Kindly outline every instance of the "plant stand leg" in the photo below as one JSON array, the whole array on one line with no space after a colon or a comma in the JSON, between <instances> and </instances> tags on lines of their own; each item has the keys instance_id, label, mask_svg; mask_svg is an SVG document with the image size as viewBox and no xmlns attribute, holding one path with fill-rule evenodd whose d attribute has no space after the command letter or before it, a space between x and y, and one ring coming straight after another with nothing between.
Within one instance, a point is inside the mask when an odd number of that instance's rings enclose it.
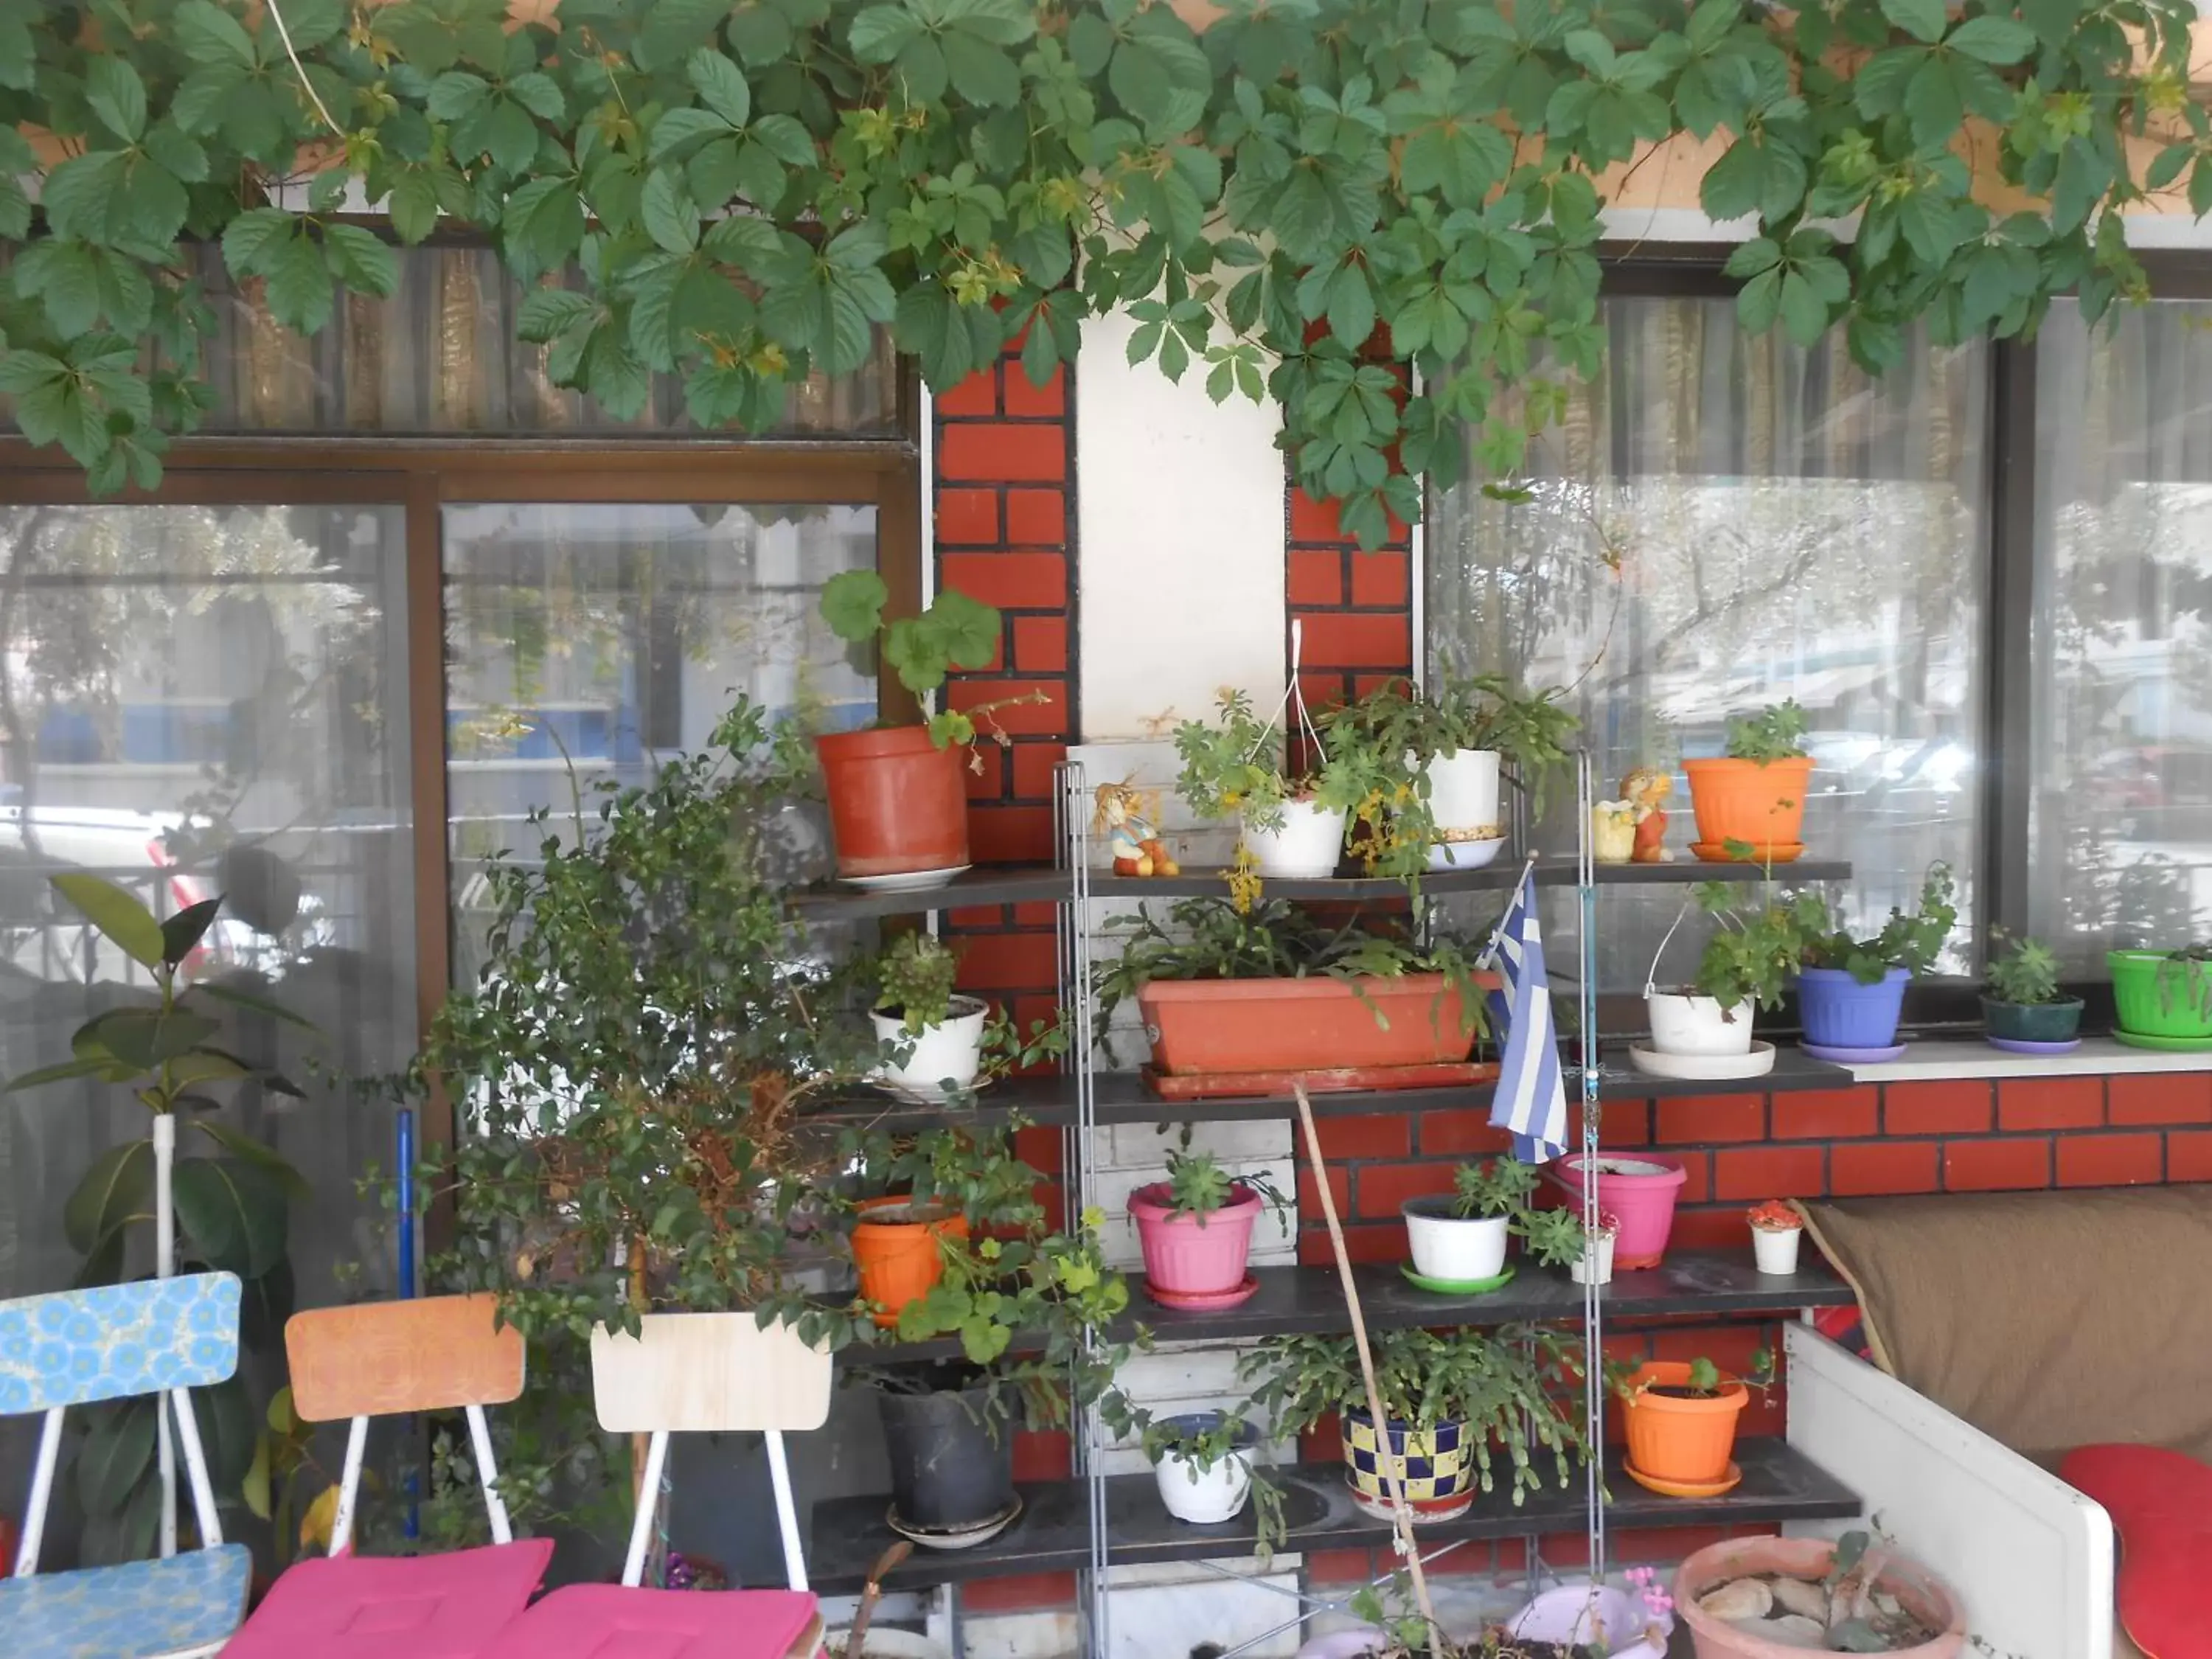
<instances>
[{"instance_id":1,"label":"plant stand leg","mask_svg":"<svg viewBox=\"0 0 2212 1659\"><path fill-rule=\"evenodd\" d=\"M1340 1223L1334 1206L1310 1099L1303 1083L1293 1083L1304 1137L1345 1296L1363 1378L1368 1410L1384 1450L1378 1462L1393 1504L1395 1530L1394 1547L1406 1559L1417 1607L1428 1630L1431 1644L1440 1649L1445 1638L1436 1617L1413 1529L1412 1514L1396 1462L1389 1455L1388 1417L1382 1407L1364 1316Z\"/></svg>"},{"instance_id":2,"label":"plant stand leg","mask_svg":"<svg viewBox=\"0 0 2212 1659\"><path fill-rule=\"evenodd\" d=\"M151 1136L155 1158L156 1219L156 1273L159 1279L173 1277L176 1270L176 1237L173 1208L173 1175L176 1136L175 1118L167 1112L158 1112L153 1117ZM174 1557L178 1547L177 1475L175 1446L167 1405L156 1399L158 1473L161 1488L159 1553L162 1558Z\"/></svg>"}]
</instances>

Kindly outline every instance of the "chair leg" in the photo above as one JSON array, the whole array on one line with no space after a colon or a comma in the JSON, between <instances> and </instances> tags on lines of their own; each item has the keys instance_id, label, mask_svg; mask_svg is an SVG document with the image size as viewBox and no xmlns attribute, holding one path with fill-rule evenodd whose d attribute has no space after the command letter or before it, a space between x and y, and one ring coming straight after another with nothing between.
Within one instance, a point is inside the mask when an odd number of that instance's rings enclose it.
<instances>
[{"instance_id":1,"label":"chair leg","mask_svg":"<svg viewBox=\"0 0 2212 1659\"><path fill-rule=\"evenodd\" d=\"M787 1650L785 1659L817 1659L822 1653L825 1631L823 1621L818 1613L812 1617L805 1628L801 1631Z\"/></svg>"}]
</instances>

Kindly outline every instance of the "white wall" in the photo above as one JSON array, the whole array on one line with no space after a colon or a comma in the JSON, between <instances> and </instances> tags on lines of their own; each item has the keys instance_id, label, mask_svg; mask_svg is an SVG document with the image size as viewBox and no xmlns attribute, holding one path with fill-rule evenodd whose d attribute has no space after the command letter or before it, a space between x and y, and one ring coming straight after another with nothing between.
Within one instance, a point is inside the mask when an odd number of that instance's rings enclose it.
<instances>
[{"instance_id":1,"label":"white wall","mask_svg":"<svg viewBox=\"0 0 2212 1659\"><path fill-rule=\"evenodd\" d=\"M1152 362L1127 363L1131 320L1121 316L1085 322L1075 379L1081 708L1084 738L1156 736L1162 716L1203 717L1221 685L1240 686L1267 707L1283 690L1285 599L1284 457L1273 441L1279 422L1273 409L1235 398L1217 407L1206 395L1202 364L1172 385Z\"/></svg>"}]
</instances>

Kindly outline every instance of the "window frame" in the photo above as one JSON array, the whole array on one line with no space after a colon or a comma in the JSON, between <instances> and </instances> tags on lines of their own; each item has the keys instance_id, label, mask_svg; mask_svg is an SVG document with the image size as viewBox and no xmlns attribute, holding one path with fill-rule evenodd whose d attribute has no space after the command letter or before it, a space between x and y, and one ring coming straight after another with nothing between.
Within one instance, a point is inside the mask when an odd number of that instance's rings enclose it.
<instances>
[{"instance_id":1,"label":"window frame","mask_svg":"<svg viewBox=\"0 0 2212 1659\"><path fill-rule=\"evenodd\" d=\"M447 781L447 761L442 508L456 503L824 504L868 506L876 510L878 568L890 592L889 615L914 615L923 594L923 504L917 392L910 365L902 365L899 387L900 435L860 439L543 438L470 434L449 440L276 433L178 440L157 488L94 497L82 471L12 434L0 438L0 499L11 505L283 507L303 504L401 506L405 514L404 645L407 674L417 1042L425 1037L449 989L453 947ZM451 1104L439 1093L425 1103L424 1144L450 1144L454 1129ZM915 700L894 677L878 677L878 708L886 719L915 718Z\"/></svg>"},{"instance_id":2,"label":"window frame","mask_svg":"<svg viewBox=\"0 0 2212 1659\"><path fill-rule=\"evenodd\" d=\"M1990 513L1976 777L1979 819L1972 902L1962 919L1971 929L1970 949L1978 965L1986 963L1992 929L2025 934L2031 884L2029 809L2033 761L2032 720L2037 478L2037 347L2033 338L1990 340L1983 501ZM1601 301L1610 298L1734 299L1741 285L1723 270L1736 243L1717 241L1655 243L1610 241L1600 244ZM1904 1018L1907 1028L1980 1025L1978 975L1917 979L1908 988ZM2212 250L2138 249L2154 301L2212 301ZM2110 1026L2114 1011L2109 979L2064 981L2064 994L2083 997L2089 1027ZM1645 1022L1640 998L1610 993L1600 999L1601 1031L1641 1031ZM1793 1031L1799 1024L1793 995L1771 1022ZM1419 649L1428 649L1425 622Z\"/></svg>"}]
</instances>

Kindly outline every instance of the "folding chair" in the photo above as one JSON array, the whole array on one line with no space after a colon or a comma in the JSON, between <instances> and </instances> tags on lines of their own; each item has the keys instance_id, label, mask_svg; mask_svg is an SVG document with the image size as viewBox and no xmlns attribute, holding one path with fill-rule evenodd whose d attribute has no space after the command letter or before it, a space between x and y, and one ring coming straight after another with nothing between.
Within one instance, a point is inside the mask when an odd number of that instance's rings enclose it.
<instances>
[{"instance_id":1,"label":"folding chair","mask_svg":"<svg viewBox=\"0 0 2212 1659\"><path fill-rule=\"evenodd\" d=\"M820 1650L823 1626L806 1580L781 1431L817 1429L829 1414L831 1356L805 1344L786 1326L761 1328L750 1313L645 1315L638 1339L594 1330L592 1353L595 1408L601 1426L610 1432L651 1434L622 1585L574 1585L556 1589L531 1607L491 1648L485 1659L587 1659L616 1653L652 1654L657 1659L811 1659ZM671 1431L762 1431L766 1440L789 1589L711 1592L640 1589Z\"/></svg>"},{"instance_id":2,"label":"folding chair","mask_svg":"<svg viewBox=\"0 0 2212 1659\"><path fill-rule=\"evenodd\" d=\"M205 1457L188 1390L227 1381L237 1366L240 1283L234 1274L199 1273L0 1302L0 1415L45 1413L14 1577L0 1581L0 1653L10 1659L195 1659L219 1651L244 1614L252 1566L245 1547L223 1543ZM36 1575L45 1518L55 1477L64 1408L147 1395L165 1395L174 1410L203 1547L167 1558Z\"/></svg>"},{"instance_id":3,"label":"folding chair","mask_svg":"<svg viewBox=\"0 0 2212 1659\"><path fill-rule=\"evenodd\" d=\"M523 1610L542 1580L555 1546L550 1538L514 1541L507 1512L495 1487L496 1474L483 1407L515 1400L525 1383L525 1345L517 1330L495 1328L495 1297L451 1296L313 1310L294 1315L285 1328L295 1411L307 1422L351 1419L329 1554L297 1563L282 1576L224 1653L224 1659L472 1659ZM370 1417L456 1407L465 1407L494 1545L439 1554L386 1558L356 1557L350 1550Z\"/></svg>"}]
</instances>

